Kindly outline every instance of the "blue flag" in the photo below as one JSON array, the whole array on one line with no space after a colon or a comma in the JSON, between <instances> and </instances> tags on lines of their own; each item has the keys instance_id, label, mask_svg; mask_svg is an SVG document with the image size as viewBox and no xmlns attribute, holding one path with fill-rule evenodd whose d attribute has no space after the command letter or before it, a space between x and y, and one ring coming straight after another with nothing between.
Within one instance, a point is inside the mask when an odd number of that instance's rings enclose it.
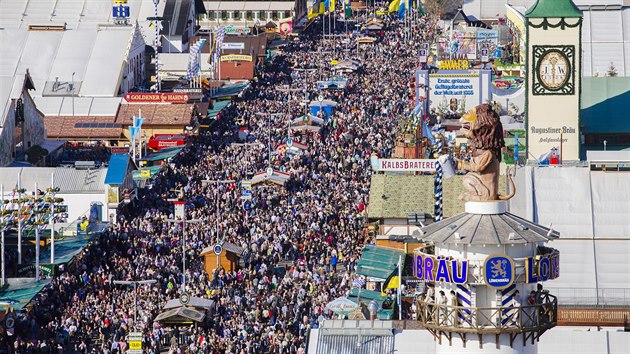
<instances>
[{"instance_id":1,"label":"blue flag","mask_svg":"<svg viewBox=\"0 0 630 354\"><path fill-rule=\"evenodd\" d=\"M433 136L432 132L429 128L425 120L422 121L423 127L423 136L427 137L431 143L431 145L435 145L436 141L435 137Z\"/></svg>"},{"instance_id":2,"label":"blue flag","mask_svg":"<svg viewBox=\"0 0 630 354\"><path fill-rule=\"evenodd\" d=\"M400 5L398 11L398 16L399 20L402 20L406 14L407 6L407 0L402 0L400 3Z\"/></svg>"}]
</instances>

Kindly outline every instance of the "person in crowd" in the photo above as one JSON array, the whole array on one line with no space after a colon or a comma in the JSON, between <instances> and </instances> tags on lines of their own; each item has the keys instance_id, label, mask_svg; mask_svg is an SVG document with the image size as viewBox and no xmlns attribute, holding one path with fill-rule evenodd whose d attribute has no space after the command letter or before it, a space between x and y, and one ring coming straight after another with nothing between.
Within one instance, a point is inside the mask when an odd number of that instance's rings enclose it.
<instances>
[{"instance_id":1,"label":"person in crowd","mask_svg":"<svg viewBox=\"0 0 630 354\"><path fill-rule=\"evenodd\" d=\"M370 185L370 155L389 157L393 151L400 118L409 114L412 89L407 85L417 66L417 49L413 43L430 40L437 30L437 19L427 16L414 19L413 29L401 27L397 19L390 19L370 49L348 56L361 62L360 71L347 74L348 84L344 90L318 91L314 74L294 68L317 68L321 74L328 64L319 51L343 52L343 36L326 41L312 28L300 35L300 40L288 43L281 53L259 68L256 80L228 106L206 131L190 138L181 152L152 179L151 187L138 189L138 198L119 207L116 218L107 231L93 238L83 251L55 275L17 323L13 353L86 352L121 353L127 349L127 334L140 331L146 352L197 353L304 353L309 330L334 314L324 308L328 302L350 291L363 245L374 241L366 232L366 210ZM154 321L167 301L179 298L182 293L215 301L204 321L193 327L170 326ZM313 98L319 95L339 103L316 132L293 130L290 121L307 113L298 103L306 96ZM218 242L228 242L244 249L240 265L233 272L220 268L207 275L200 252ZM270 166L289 175L283 186L269 184L253 186L251 210L243 211L240 183ZM186 218L205 221L186 224L186 252L182 255L182 225L167 221L174 218L174 206L166 200L182 196L186 203ZM279 154L276 149L289 138L307 147L299 155ZM246 124L257 145L239 145L238 120ZM137 307L132 287L113 284L115 280L136 280L155 279L157 283L137 286ZM303 89L299 94L278 90L287 85ZM428 288L426 302L435 303L433 288ZM185 288L182 283L182 259L186 259ZM229 179L235 183L220 184L203 181ZM439 305L447 305L446 295L441 291ZM412 41L403 40L405 32Z\"/></svg>"}]
</instances>

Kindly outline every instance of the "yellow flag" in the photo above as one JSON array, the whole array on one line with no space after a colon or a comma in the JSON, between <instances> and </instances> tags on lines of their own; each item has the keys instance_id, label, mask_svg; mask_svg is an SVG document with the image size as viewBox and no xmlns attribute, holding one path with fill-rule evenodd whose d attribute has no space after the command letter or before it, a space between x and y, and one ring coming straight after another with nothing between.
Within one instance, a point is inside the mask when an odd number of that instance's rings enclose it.
<instances>
[{"instance_id":1,"label":"yellow flag","mask_svg":"<svg viewBox=\"0 0 630 354\"><path fill-rule=\"evenodd\" d=\"M400 6L400 4L401 0L395 0L391 2L388 9L390 13L393 12L397 12Z\"/></svg>"}]
</instances>

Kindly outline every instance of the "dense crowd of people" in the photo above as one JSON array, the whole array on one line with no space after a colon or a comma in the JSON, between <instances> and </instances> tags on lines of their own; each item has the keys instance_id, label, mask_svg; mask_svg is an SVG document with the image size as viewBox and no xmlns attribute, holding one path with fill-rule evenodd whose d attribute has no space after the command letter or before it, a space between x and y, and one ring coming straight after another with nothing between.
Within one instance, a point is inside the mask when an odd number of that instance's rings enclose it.
<instances>
[{"instance_id":1,"label":"dense crowd of people","mask_svg":"<svg viewBox=\"0 0 630 354\"><path fill-rule=\"evenodd\" d=\"M57 274L34 302L32 309L17 323L15 340L2 346L17 353L124 353L127 333L137 331L142 332L145 353L304 353L309 330L333 315L324 306L352 288L355 267L364 245L372 241L365 230L370 178L369 158L372 152L387 158L393 150L399 117L409 113L412 75L417 65L417 44L433 36L437 21L425 15L405 29L397 20L386 20L384 29L373 34L378 40L363 49L346 51L345 35L323 40L315 25L266 64L243 96L235 100L208 130L191 139L186 147L130 204L122 206L108 232L96 237L85 250ZM338 103L331 116L327 117L319 133L293 131L290 138L308 146L302 155L277 154L276 147L289 138L289 121L306 113L300 103L306 94L311 100L321 95ZM192 296L213 300L213 310L199 325L167 327L153 321L166 301L178 298L184 291ZM350 84L343 90L317 91L316 76L329 69L330 51L358 60L362 68L347 75ZM200 251L218 242L229 242L244 249L240 265L233 273L223 268L206 275ZM283 186L266 184L253 186L252 209L246 212L242 205L240 183L270 166L291 176ZM166 200L181 194L186 202L186 218L203 220L199 223L173 223L174 206ZM134 314L134 287L114 284L113 280L134 280L155 279L157 283L137 286L137 314ZM238 145L238 121L245 123L258 144ZM186 258L185 290L182 285L182 256ZM185 226L187 252L182 255L182 233ZM319 72L298 71L294 68L319 68ZM288 86L306 91L278 90ZM217 180L233 180L229 183L211 183ZM340 20L337 33L344 33Z\"/></svg>"}]
</instances>

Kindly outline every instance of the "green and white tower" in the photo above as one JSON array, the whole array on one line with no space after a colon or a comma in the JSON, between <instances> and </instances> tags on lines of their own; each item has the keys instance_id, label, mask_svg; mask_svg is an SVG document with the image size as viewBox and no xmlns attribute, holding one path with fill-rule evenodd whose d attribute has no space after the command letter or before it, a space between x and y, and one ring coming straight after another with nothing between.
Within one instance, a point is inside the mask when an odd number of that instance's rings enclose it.
<instances>
[{"instance_id":1,"label":"green and white tower","mask_svg":"<svg viewBox=\"0 0 630 354\"><path fill-rule=\"evenodd\" d=\"M562 160L579 160L580 152L580 103L582 56L581 39L582 13L571 0L538 0L526 13L526 82L527 90L526 103L527 159L532 160L555 148L560 152Z\"/></svg>"}]
</instances>

